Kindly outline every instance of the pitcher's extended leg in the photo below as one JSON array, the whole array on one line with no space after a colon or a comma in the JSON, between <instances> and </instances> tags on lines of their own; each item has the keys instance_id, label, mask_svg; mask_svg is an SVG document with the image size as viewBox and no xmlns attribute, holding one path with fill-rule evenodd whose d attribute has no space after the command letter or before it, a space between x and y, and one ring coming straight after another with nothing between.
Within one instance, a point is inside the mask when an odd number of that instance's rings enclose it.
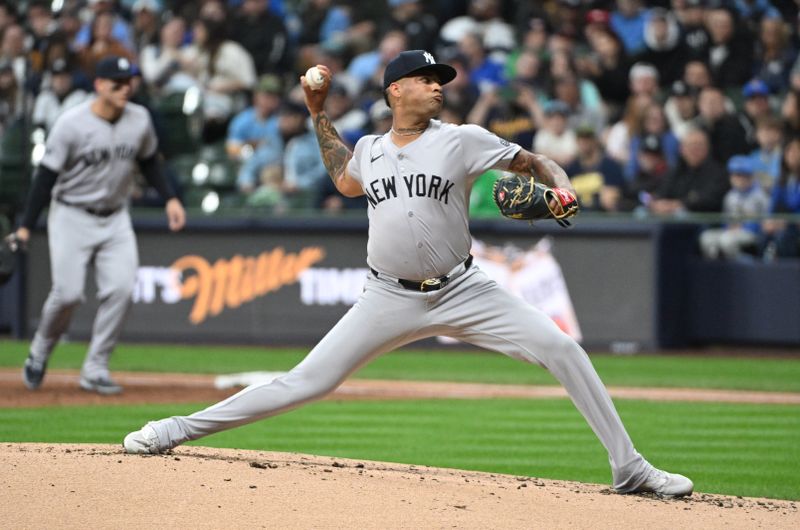
<instances>
[{"instance_id":1,"label":"pitcher's extended leg","mask_svg":"<svg viewBox=\"0 0 800 530\"><path fill-rule=\"evenodd\" d=\"M440 307L442 323L452 323L464 329L454 337L481 347L501 352L511 357L543 366L563 385L570 397L608 452L612 470L614 487L620 491L634 490L645 479L650 467L646 460L636 451L604 386L583 349L573 340L559 329L551 319L519 298L514 296L487 279L482 271L477 270L455 286L458 292L457 304L447 304L445 299Z\"/></svg>"},{"instance_id":2,"label":"pitcher's extended leg","mask_svg":"<svg viewBox=\"0 0 800 530\"><path fill-rule=\"evenodd\" d=\"M159 451L187 441L279 414L325 396L332 391L349 375L373 358L416 339L418 329L423 326L424 300L420 297L404 298L381 285L379 280L370 279L360 299L309 354L304 360L289 372L268 383L252 385L223 401L189 416L171 418L151 423L158 437Z\"/></svg>"}]
</instances>

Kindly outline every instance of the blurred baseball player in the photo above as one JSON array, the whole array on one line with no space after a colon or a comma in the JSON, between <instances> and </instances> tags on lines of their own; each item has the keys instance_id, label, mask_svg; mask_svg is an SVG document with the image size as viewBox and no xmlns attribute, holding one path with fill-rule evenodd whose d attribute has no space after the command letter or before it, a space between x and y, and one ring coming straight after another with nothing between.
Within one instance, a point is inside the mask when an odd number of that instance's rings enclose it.
<instances>
[{"instance_id":1,"label":"blurred baseball player","mask_svg":"<svg viewBox=\"0 0 800 530\"><path fill-rule=\"evenodd\" d=\"M144 107L128 102L131 92L132 64L125 58L111 57L98 63L94 85L96 97L64 113L55 123L47 139L46 152L36 173L20 226L13 235L16 241L25 245L43 207L49 202L48 226L52 287L43 308L40 321L23 368L23 380L28 389L35 390L42 384L48 360L59 338L67 328L74 310L83 300L86 275L89 265L93 265L100 303L93 327L91 343L81 371L80 388L102 394L117 394L123 389L110 378L108 364L129 308L138 264L138 253L127 204L137 165L147 181L166 199L166 213L171 231L181 230L185 222L185 210L168 185L159 163L156 137L148 112Z\"/></svg>"},{"instance_id":2,"label":"blurred baseball player","mask_svg":"<svg viewBox=\"0 0 800 530\"><path fill-rule=\"evenodd\" d=\"M609 453L614 488L620 493L652 492L664 497L689 495L694 487L688 478L654 469L635 449L603 385L583 349L544 314L496 285L485 273L472 263L467 214L470 189L477 176L494 167L535 178L547 185L561 187L563 196L575 201L566 173L551 160L524 150L475 125L449 125L433 119L443 107L442 86L457 75L451 66L436 63L431 53L417 50L403 52L386 66L384 77L385 97L393 112L393 125L389 134L363 136L352 153L340 138L323 109L331 76L330 70L320 65L328 82L319 90L311 90L301 76L306 102L312 116L325 164L338 190L347 197L367 195L369 219L368 261L371 271L360 299L297 367L271 382L249 386L230 398L194 414L154 421L127 435L122 443L128 453L159 453L193 439L278 414L329 394L350 374L377 356L419 339L443 334L546 368L559 380Z\"/></svg>"}]
</instances>

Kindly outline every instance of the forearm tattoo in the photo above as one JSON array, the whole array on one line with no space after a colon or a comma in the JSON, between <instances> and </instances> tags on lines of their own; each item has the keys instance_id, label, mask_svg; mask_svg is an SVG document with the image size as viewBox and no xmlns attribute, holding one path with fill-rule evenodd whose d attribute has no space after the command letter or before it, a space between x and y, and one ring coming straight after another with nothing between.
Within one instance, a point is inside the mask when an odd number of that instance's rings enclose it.
<instances>
[{"instance_id":1,"label":"forearm tattoo","mask_svg":"<svg viewBox=\"0 0 800 530\"><path fill-rule=\"evenodd\" d=\"M571 188L569 178L561 167L551 160L545 157L523 151L520 151L509 166L509 171L519 174L528 176L532 176L539 182L551 187L562 187Z\"/></svg>"},{"instance_id":2,"label":"forearm tattoo","mask_svg":"<svg viewBox=\"0 0 800 530\"><path fill-rule=\"evenodd\" d=\"M336 183L336 179L344 173L347 164L352 157L352 153L343 142L329 118L324 112L320 112L314 119L314 126L320 149L323 162L332 180Z\"/></svg>"}]
</instances>

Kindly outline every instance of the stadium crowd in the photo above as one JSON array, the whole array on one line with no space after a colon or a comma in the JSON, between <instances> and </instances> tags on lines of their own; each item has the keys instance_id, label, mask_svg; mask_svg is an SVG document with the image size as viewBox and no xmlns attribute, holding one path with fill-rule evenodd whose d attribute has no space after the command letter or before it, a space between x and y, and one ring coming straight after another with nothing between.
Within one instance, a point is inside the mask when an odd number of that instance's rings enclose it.
<instances>
[{"instance_id":1,"label":"stadium crowd","mask_svg":"<svg viewBox=\"0 0 800 530\"><path fill-rule=\"evenodd\" d=\"M585 210L677 217L699 212L724 213L730 222L704 231L700 246L707 257L800 255L797 223L777 214L800 213L800 21L797 2L789 0L553 0L538 2L523 0L0 0L0 180L6 185L21 140L40 144L59 113L91 96L93 71L99 60L110 55L126 57L137 67L133 100L150 108L173 182L189 205L261 207L278 213L296 208L341 209L366 207L363 200L340 197L326 174L302 98L299 77L311 65L323 63L335 73L326 110L345 141L353 145L363 134L388 132L392 118L380 91L384 65L402 49L426 49L458 70L457 79L443 87L446 101L440 119L455 123L476 123L509 140L553 158L567 170ZM495 215L491 174L477 180L471 203L473 214ZM145 192L138 199L143 205L153 200Z\"/></svg>"}]
</instances>

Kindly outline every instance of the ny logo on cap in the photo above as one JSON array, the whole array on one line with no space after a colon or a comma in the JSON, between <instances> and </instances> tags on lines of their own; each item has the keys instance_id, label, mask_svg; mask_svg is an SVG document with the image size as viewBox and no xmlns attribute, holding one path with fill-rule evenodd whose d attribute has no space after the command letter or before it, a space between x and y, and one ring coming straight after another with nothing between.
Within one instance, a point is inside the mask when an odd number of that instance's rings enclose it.
<instances>
[{"instance_id":1,"label":"ny logo on cap","mask_svg":"<svg viewBox=\"0 0 800 530\"><path fill-rule=\"evenodd\" d=\"M427 63L432 64L436 64L436 63L433 56L428 52L424 52L423 55Z\"/></svg>"},{"instance_id":2,"label":"ny logo on cap","mask_svg":"<svg viewBox=\"0 0 800 530\"><path fill-rule=\"evenodd\" d=\"M118 68L121 70L127 70L130 68L130 64L128 60L125 58L120 58L118 61Z\"/></svg>"}]
</instances>

